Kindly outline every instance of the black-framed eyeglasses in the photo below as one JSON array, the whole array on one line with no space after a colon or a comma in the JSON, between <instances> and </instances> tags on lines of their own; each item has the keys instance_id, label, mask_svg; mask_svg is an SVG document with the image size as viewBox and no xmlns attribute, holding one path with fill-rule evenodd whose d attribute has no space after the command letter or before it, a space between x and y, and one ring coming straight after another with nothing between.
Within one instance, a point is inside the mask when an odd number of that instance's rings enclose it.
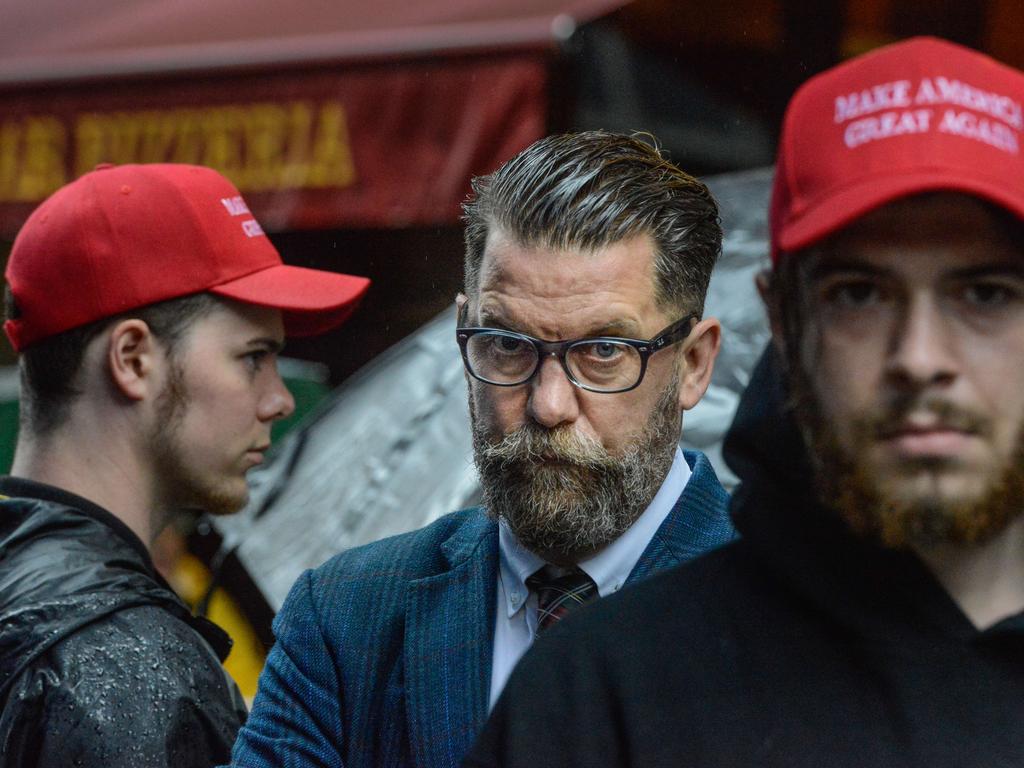
<instances>
[{"instance_id":1,"label":"black-framed eyeglasses","mask_svg":"<svg viewBox=\"0 0 1024 768\"><path fill-rule=\"evenodd\" d=\"M516 386L526 383L535 376L543 359L550 355L556 356L570 381L576 386L588 391L600 393L618 393L635 389L643 379L650 356L688 337L692 329L692 321L700 319L696 313L691 313L664 329L651 340L642 340L604 336L561 341L546 341L516 332L484 327L464 327L466 304L460 313L456 336L467 372L477 380L497 386Z\"/></svg>"}]
</instances>

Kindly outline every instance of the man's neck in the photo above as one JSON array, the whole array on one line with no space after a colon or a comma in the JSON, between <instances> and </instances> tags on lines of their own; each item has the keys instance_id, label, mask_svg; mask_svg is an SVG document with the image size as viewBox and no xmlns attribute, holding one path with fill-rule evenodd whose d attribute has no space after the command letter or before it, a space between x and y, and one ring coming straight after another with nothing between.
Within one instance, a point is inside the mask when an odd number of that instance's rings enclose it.
<instances>
[{"instance_id":1,"label":"man's neck","mask_svg":"<svg viewBox=\"0 0 1024 768\"><path fill-rule=\"evenodd\" d=\"M980 545L972 546L945 544L916 550L918 554L976 628L984 629L1007 617L1024 611L1024 516L1020 516L994 539Z\"/></svg>"},{"instance_id":2,"label":"man's neck","mask_svg":"<svg viewBox=\"0 0 1024 768\"><path fill-rule=\"evenodd\" d=\"M80 496L104 508L127 525L149 549L163 525L158 520L146 474L128 446L111 445L111 440L97 440L94 432L90 440L78 439L72 434L64 433L42 439L20 439L11 471L11 475L50 485Z\"/></svg>"}]
</instances>

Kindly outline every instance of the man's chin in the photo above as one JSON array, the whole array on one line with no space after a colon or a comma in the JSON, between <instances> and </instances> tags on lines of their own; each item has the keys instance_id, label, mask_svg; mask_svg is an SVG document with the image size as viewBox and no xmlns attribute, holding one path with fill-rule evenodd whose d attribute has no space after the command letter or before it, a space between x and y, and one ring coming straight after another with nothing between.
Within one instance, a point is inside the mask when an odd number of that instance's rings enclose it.
<instances>
[{"instance_id":1,"label":"man's chin","mask_svg":"<svg viewBox=\"0 0 1024 768\"><path fill-rule=\"evenodd\" d=\"M235 514L244 508L249 500L249 489L247 484L243 481L240 488L234 483L226 484L220 487L204 489L198 496L195 506L201 510L213 516L223 516Z\"/></svg>"},{"instance_id":2,"label":"man's chin","mask_svg":"<svg viewBox=\"0 0 1024 768\"><path fill-rule=\"evenodd\" d=\"M883 502L905 506L918 506L959 508L981 503L985 497L998 482L998 478L977 469L973 471L961 466L891 466L881 467L874 471L867 470L867 476L875 478L876 493Z\"/></svg>"},{"instance_id":3,"label":"man's chin","mask_svg":"<svg viewBox=\"0 0 1024 768\"><path fill-rule=\"evenodd\" d=\"M249 500L248 492L243 495L224 496L217 499L211 505L210 514L217 516L231 515L240 512L247 504Z\"/></svg>"},{"instance_id":4,"label":"man's chin","mask_svg":"<svg viewBox=\"0 0 1024 768\"><path fill-rule=\"evenodd\" d=\"M838 473L827 498L856 533L878 539L884 546L900 549L932 546L938 544L979 544L996 536L1019 512L1022 500L1022 473L1010 468L1000 477L966 471L964 467L878 466L868 464L846 474Z\"/></svg>"},{"instance_id":5,"label":"man's chin","mask_svg":"<svg viewBox=\"0 0 1024 768\"><path fill-rule=\"evenodd\" d=\"M603 549L621 535L620 525L598 533L591 529L584 531L579 524L579 515L574 522L561 519L557 512L551 512L549 517L541 523L534 514L525 520L518 520L507 513L500 516L515 536L519 543L548 562L556 564L575 564Z\"/></svg>"}]
</instances>

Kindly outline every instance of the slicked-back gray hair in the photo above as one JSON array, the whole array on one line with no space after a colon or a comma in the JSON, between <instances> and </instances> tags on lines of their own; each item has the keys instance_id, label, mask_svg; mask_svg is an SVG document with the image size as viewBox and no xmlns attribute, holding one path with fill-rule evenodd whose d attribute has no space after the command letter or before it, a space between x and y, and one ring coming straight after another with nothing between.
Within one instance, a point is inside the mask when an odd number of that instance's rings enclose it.
<instances>
[{"instance_id":1,"label":"slicked-back gray hair","mask_svg":"<svg viewBox=\"0 0 1024 768\"><path fill-rule=\"evenodd\" d=\"M476 294L488 230L495 226L525 246L592 251L646 233L655 243L654 264L658 305L670 310L702 312L710 275L721 250L722 236L717 205L706 186L665 159L657 147L635 136L596 131L550 136L533 143L492 174L472 180L473 195L463 207L465 224L465 290L471 296Z\"/></svg>"}]
</instances>

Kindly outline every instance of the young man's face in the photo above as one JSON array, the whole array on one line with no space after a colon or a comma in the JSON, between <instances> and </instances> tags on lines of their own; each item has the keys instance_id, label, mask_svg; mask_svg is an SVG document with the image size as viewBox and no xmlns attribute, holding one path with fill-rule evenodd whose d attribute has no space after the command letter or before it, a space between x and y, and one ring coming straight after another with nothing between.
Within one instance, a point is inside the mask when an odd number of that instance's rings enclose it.
<instances>
[{"instance_id":1,"label":"young man's face","mask_svg":"<svg viewBox=\"0 0 1024 768\"><path fill-rule=\"evenodd\" d=\"M577 559L607 544L628 527L656 493L671 463L679 437L686 387L680 385L686 341L650 357L645 376L636 390L611 394L587 392L571 384L557 358L546 357L531 382L503 388L470 379L470 401L476 456L489 512L507 519L522 542L549 559ZM679 318L657 306L651 239L639 236L586 253L524 246L495 229L488 238L476 297L469 302L468 324L510 330L550 341L602 336L650 339Z\"/></svg>"},{"instance_id":2,"label":"young man's face","mask_svg":"<svg viewBox=\"0 0 1024 768\"><path fill-rule=\"evenodd\" d=\"M939 540L980 541L998 532L1021 505L1021 440L1024 412L1024 252L992 208L971 197L942 193L919 196L895 202L858 220L816 250L808 277L810 327L804 334L801 358L823 428L817 447L826 457L825 473L836 473L836 502L850 519L875 514L874 525L888 543L898 545ZM828 465L837 458L843 469Z\"/></svg>"},{"instance_id":3,"label":"young man's face","mask_svg":"<svg viewBox=\"0 0 1024 768\"><path fill-rule=\"evenodd\" d=\"M284 339L281 311L226 301L221 306L196 320L176 347L168 382L157 405L158 419L151 441L155 456L159 496L173 507L202 509L214 513L229 513L239 510L248 500L247 471L261 462L270 442L271 423L293 412L295 402L278 374L276 358Z\"/></svg>"}]
</instances>

